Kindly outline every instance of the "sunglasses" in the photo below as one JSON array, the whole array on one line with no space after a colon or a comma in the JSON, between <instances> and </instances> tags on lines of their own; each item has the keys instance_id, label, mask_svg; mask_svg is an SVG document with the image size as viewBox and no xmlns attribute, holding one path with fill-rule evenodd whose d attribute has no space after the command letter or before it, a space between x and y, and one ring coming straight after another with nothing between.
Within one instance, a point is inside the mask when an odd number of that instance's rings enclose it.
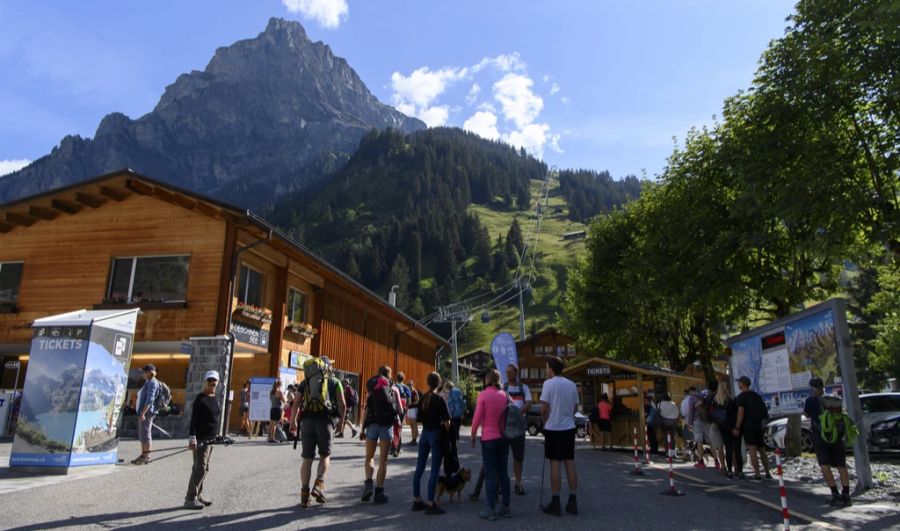
<instances>
[{"instance_id":1,"label":"sunglasses","mask_svg":"<svg viewBox=\"0 0 900 531\"><path fill-rule=\"evenodd\" d=\"M212 378L210 378L205 381L208 383L215 383L219 380Z\"/></svg>"}]
</instances>

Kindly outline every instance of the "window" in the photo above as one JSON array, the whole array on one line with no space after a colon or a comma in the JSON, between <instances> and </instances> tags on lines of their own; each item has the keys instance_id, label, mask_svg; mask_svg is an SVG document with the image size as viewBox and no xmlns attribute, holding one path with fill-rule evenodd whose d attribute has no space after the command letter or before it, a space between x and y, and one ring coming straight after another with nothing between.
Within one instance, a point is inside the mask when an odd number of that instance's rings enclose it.
<instances>
[{"instance_id":1,"label":"window","mask_svg":"<svg viewBox=\"0 0 900 531\"><path fill-rule=\"evenodd\" d=\"M111 264L107 298L110 302L130 303L151 302L184 302L186 298L186 290L190 257L186 255L173 256L129 257L114 258Z\"/></svg>"},{"instance_id":2,"label":"window","mask_svg":"<svg viewBox=\"0 0 900 531\"><path fill-rule=\"evenodd\" d=\"M307 323L307 298L306 294L298 290L291 288L289 293L287 313L288 321L292 323Z\"/></svg>"},{"instance_id":3,"label":"window","mask_svg":"<svg viewBox=\"0 0 900 531\"><path fill-rule=\"evenodd\" d=\"M20 262L0 262L0 312L7 312L15 310L17 303L18 295L24 263Z\"/></svg>"},{"instance_id":4,"label":"window","mask_svg":"<svg viewBox=\"0 0 900 531\"><path fill-rule=\"evenodd\" d=\"M240 275L237 297L240 303L247 304L254 306L261 307L262 291L262 273L252 269L245 265L242 265Z\"/></svg>"}]
</instances>

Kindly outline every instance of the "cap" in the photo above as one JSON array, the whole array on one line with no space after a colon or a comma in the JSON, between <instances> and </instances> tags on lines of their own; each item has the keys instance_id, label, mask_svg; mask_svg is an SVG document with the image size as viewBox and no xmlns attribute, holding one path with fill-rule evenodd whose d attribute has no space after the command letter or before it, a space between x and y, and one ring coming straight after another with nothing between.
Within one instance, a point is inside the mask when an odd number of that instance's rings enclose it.
<instances>
[{"instance_id":1,"label":"cap","mask_svg":"<svg viewBox=\"0 0 900 531\"><path fill-rule=\"evenodd\" d=\"M204 380L208 380L212 378L213 378L218 381L219 379L219 374L218 372L214 370L209 370L211 371L207 371L205 375Z\"/></svg>"},{"instance_id":2,"label":"cap","mask_svg":"<svg viewBox=\"0 0 900 531\"><path fill-rule=\"evenodd\" d=\"M148 364L143 367L142 371L147 372L157 372L156 366L152 364Z\"/></svg>"},{"instance_id":3,"label":"cap","mask_svg":"<svg viewBox=\"0 0 900 531\"><path fill-rule=\"evenodd\" d=\"M809 384L810 387L817 389L823 389L824 387L824 383L822 379L818 377L813 377L815 378L810 379Z\"/></svg>"},{"instance_id":4,"label":"cap","mask_svg":"<svg viewBox=\"0 0 900 531\"><path fill-rule=\"evenodd\" d=\"M751 381L749 377L745 376L740 376L737 381L746 385L749 386L751 385Z\"/></svg>"}]
</instances>

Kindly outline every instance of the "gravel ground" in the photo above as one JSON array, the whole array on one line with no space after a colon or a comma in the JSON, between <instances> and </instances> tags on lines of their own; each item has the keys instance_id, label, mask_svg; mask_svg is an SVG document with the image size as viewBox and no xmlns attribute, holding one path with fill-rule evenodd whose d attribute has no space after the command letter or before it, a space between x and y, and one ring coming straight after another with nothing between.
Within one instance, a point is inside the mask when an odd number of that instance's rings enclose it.
<instances>
[{"instance_id":1,"label":"gravel ground","mask_svg":"<svg viewBox=\"0 0 900 531\"><path fill-rule=\"evenodd\" d=\"M900 501L900 464L894 463L880 463L871 463L874 487L863 494L855 494L853 499L861 501L880 501L887 500ZM785 479L795 480L805 483L824 483L820 469L814 457L805 456L796 458L787 458L784 463L783 470ZM851 487L855 485L857 479L855 467L855 460L849 456L847 461Z\"/></svg>"}]
</instances>

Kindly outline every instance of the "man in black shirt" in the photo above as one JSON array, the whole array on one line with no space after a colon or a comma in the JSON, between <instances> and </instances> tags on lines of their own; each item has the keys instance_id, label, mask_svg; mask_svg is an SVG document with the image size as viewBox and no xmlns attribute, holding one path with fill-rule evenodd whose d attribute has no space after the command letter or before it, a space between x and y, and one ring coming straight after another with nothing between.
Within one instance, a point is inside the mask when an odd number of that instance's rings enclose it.
<instances>
[{"instance_id":1,"label":"man in black shirt","mask_svg":"<svg viewBox=\"0 0 900 531\"><path fill-rule=\"evenodd\" d=\"M759 394L751 390L751 380L746 376L741 376L738 380L738 385L741 392L736 399L735 404L737 408L737 417L735 427L732 431L733 437L743 436L744 441L748 448L754 473L753 480L760 480L759 462L761 457L766 479L772 479L770 472L764 437L764 422L768 415L767 408L763 399Z\"/></svg>"},{"instance_id":2,"label":"man in black shirt","mask_svg":"<svg viewBox=\"0 0 900 531\"><path fill-rule=\"evenodd\" d=\"M215 395L219 377L218 371L208 371L205 376L205 384L202 392L198 395L193 403L189 435L189 447L193 452L193 467L184 504L184 508L198 510L211 505L210 501L204 500L201 495L205 477L208 471L209 461L213 445L203 444L216 436L218 429L221 410Z\"/></svg>"}]
</instances>

